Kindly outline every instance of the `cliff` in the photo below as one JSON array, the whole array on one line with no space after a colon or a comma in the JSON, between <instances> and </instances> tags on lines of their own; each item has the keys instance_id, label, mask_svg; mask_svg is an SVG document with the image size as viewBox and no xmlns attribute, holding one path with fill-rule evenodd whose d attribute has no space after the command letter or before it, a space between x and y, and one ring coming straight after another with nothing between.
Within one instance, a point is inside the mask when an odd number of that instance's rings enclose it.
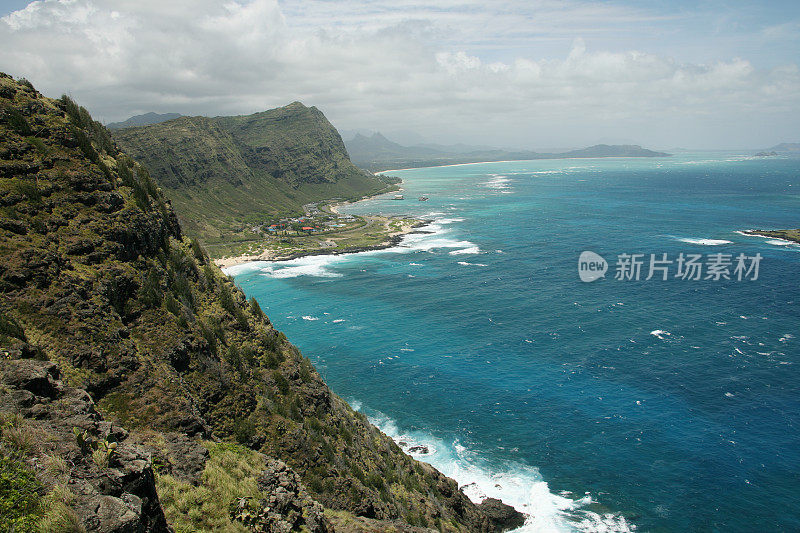
<instances>
[{"instance_id":1,"label":"cliff","mask_svg":"<svg viewBox=\"0 0 800 533\"><path fill-rule=\"evenodd\" d=\"M70 396L86 390L99 415L130 432L126 439L148 451L162 507L149 498L140 515L149 523L160 523L160 507L171 523L202 530L251 531L298 529L328 531L332 524L319 515L322 505L344 532L361 520L394 521L446 531L500 531L521 516L507 507L484 509L471 503L454 482L426 464L415 461L327 387L309 361L274 328L255 300L247 301L239 289L210 262L199 242L185 237L169 200L145 168L120 150L103 127L67 97L56 100L43 97L31 85L0 74L0 343L12 359L47 359L59 367L42 367ZM44 484L32 455L16 454L12 463L2 459L3 472L28 472L12 478L12 494L23 481ZM62 498L62 502L89 531L99 509ZM107 450L108 433L75 433L77 447ZM231 138L254 127L242 119L216 125ZM82 426L65 418L61 429L38 428L56 436ZM113 496L138 509L136 502L115 488ZM287 174L303 162L283 166ZM19 406L3 417L18 415ZM140 471L147 477L147 460ZM109 495L97 488L98 497Z\"/></svg>"},{"instance_id":2,"label":"cliff","mask_svg":"<svg viewBox=\"0 0 800 533\"><path fill-rule=\"evenodd\" d=\"M351 163L339 134L318 109L295 102L287 106L246 116L224 117L184 117L147 126L122 129L113 131L114 139L132 156L147 167L173 204L185 230L208 245L246 235L248 226L301 212L304 204L337 198L353 200L386 189L384 181L357 168Z\"/></svg>"}]
</instances>

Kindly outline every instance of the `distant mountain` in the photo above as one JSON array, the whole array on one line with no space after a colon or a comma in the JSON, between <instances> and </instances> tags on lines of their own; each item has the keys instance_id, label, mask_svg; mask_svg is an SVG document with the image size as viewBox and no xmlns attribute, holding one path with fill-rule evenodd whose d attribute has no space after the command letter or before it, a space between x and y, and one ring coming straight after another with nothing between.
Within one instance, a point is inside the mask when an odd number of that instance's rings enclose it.
<instances>
[{"instance_id":1,"label":"distant mountain","mask_svg":"<svg viewBox=\"0 0 800 533\"><path fill-rule=\"evenodd\" d=\"M556 153L540 153L532 151L512 151L486 146L473 146L461 144L451 145L430 144L411 146L403 146L388 139L379 132L369 136L357 134L350 140L345 142L349 154L355 164L372 171L377 171L395 168L408 168L489 161L571 158L622 157L665 157L671 154L645 149L637 145L611 145L601 144L582 149Z\"/></svg>"},{"instance_id":2,"label":"distant mountain","mask_svg":"<svg viewBox=\"0 0 800 533\"><path fill-rule=\"evenodd\" d=\"M594 146L582 149L570 151L558 154L548 154L554 157L577 158L619 157L663 157L671 155L663 152L658 152L643 148L638 145L614 145L600 144Z\"/></svg>"},{"instance_id":3,"label":"distant mountain","mask_svg":"<svg viewBox=\"0 0 800 533\"><path fill-rule=\"evenodd\" d=\"M354 166L337 131L318 109L295 102L284 107L244 116L218 117L183 117L151 125L113 130L114 139L132 156L145 164L164 189L187 231L197 236L206 244L225 241L244 233L249 225L278 217L302 213L304 204L337 198L354 199L385 190L388 185L379 178Z\"/></svg>"},{"instance_id":4,"label":"distant mountain","mask_svg":"<svg viewBox=\"0 0 800 533\"><path fill-rule=\"evenodd\" d=\"M156 124L181 117L182 115L178 113L169 113L159 114L152 112L150 112L145 114L133 116L121 122L113 122L106 125L107 129L119 129Z\"/></svg>"},{"instance_id":5,"label":"distant mountain","mask_svg":"<svg viewBox=\"0 0 800 533\"><path fill-rule=\"evenodd\" d=\"M275 328L254 298L248 302L243 292L211 262L197 241L186 237L164 192L145 167L120 150L106 129L66 95L57 101L43 96L29 83L0 74L0 424L0 531L145 532L189 531L290 532L430 531L424 524L449 532L496 533L521 526L526 517L492 497L474 505L455 481L409 455L329 389L308 359ZM272 161L287 173L312 163L327 187L337 170L323 167L322 156L346 174L359 173L348 161L340 138L318 110L297 104L255 115L214 120L183 119L140 129L140 144L161 134L176 171L189 174L188 161L204 161L195 153L210 150L205 161L239 152L253 174L266 182L268 174L250 158ZM212 192L219 185L212 174L194 177ZM216 131L199 138L191 124L213 125ZM243 176L241 186L257 189L259 183ZM202 194L204 189L186 187L181 194ZM271 294L261 301L272 306Z\"/></svg>"},{"instance_id":6,"label":"distant mountain","mask_svg":"<svg viewBox=\"0 0 800 533\"><path fill-rule=\"evenodd\" d=\"M770 148L769 151L782 152L800 152L800 143L781 143Z\"/></svg>"}]
</instances>

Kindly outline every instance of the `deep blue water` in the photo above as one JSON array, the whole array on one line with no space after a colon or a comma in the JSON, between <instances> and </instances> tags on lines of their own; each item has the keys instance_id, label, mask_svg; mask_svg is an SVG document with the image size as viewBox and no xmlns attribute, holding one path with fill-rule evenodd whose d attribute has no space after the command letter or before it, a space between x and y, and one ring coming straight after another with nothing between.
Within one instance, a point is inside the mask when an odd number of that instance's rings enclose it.
<instances>
[{"instance_id":1,"label":"deep blue water","mask_svg":"<svg viewBox=\"0 0 800 533\"><path fill-rule=\"evenodd\" d=\"M732 153L699 153L656 159L559 160L480 164L391 172L403 178L406 201L374 198L342 209L354 213L405 213L435 220L426 234L411 235L397 249L338 257L317 256L278 264L259 263L235 268L237 284L260 301L274 323L314 362L331 387L396 439L429 445L429 454L420 456L464 484L472 498L494 495L534 515L525 530L752 531L798 531L800 522L800 247L735 233L737 229L800 227L800 159L752 159ZM614 280L614 265L620 253L637 253L650 254L676 259L679 253L762 255L758 280ZM611 263L606 278L589 284L579 281L576 261L583 250L593 250ZM430 201L415 200L423 192Z\"/></svg>"}]
</instances>

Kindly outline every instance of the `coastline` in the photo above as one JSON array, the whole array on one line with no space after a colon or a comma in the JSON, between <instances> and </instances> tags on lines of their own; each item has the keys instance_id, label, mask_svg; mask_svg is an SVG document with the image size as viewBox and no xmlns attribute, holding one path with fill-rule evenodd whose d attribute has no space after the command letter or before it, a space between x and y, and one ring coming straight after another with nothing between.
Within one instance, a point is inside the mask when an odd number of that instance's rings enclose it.
<instances>
[{"instance_id":1,"label":"coastline","mask_svg":"<svg viewBox=\"0 0 800 533\"><path fill-rule=\"evenodd\" d=\"M427 220L408 217L376 216L363 216L368 225L381 224L384 237L380 243L360 246L347 246L340 248L335 248L337 241L344 239L334 234L325 241L329 247L299 251L286 254L282 254L278 251L268 248L257 254L245 254L214 259L213 262L222 269L259 261L288 261L302 257L321 255L339 255L386 249L396 246L400 243L405 235L415 233L432 222ZM325 205L322 210L327 210L334 214L340 214L338 210L342 206L356 203L360 201L376 197L388 193L384 191L372 196L368 196L356 201L344 201ZM392 229L390 225L395 224L399 219L401 222L400 227Z\"/></svg>"},{"instance_id":2,"label":"coastline","mask_svg":"<svg viewBox=\"0 0 800 533\"><path fill-rule=\"evenodd\" d=\"M784 230L743 230L737 231L737 233L748 236L752 236L777 240L783 241L788 244L795 245L800 244L800 229L788 229Z\"/></svg>"},{"instance_id":3,"label":"coastline","mask_svg":"<svg viewBox=\"0 0 800 533\"><path fill-rule=\"evenodd\" d=\"M416 167L412 167L382 170L373 172L374 175L390 172L395 172L411 170L416 170L428 168L439 168L450 167L485 164L490 163L505 163L528 162L542 161L563 160L578 160L601 159L655 159L663 156L600 156L596 157L573 157L551 158L524 159L496 160L456 163L451 163L439 165L431 165Z\"/></svg>"},{"instance_id":4,"label":"coastline","mask_svg":"<svg viewBox=\"0 0 800 533\"><path fill-rule=\"evenodd\" d=\"M288 261L302 257L322 255L340 255L387 249L398 245L405 235L416 233L423 227L431 223L427 220L418 219L415 223L403 225L400 230L387 233L384 241L379 244L364 246L356 246L339 249L323 248L282 255L268 249L259 254L251 254L215 259L214 263L222 269L258 261ZM386 222L392 222L392 218L385 218ZM385 217L369 217L376 219Z\"/></svg>"}]
</instances>

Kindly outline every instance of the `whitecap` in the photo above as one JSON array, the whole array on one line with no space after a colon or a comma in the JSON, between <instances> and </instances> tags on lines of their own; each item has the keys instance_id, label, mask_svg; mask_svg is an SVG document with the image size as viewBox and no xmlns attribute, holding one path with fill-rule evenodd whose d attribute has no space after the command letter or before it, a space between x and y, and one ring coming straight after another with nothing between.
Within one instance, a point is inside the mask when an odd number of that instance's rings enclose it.
<instances>
[{"instance_id":1,"label":"whitecap","mask_svg":"<svg viewBox=\"0 0 800 533\"><path fill-rule=\"evenodd\" d=\"M308 321L315 321L319 320L319 318L308 315L304 315L303 317L302 315L302 319Z\"/></svg>"},{"instance_id":2,"label":"whitecap","mask_svg":"<svg viewBox=\"0 0 800 533\"><path fill-rule=\"evenodd\" d=\"M459 261L458 264L464 266L473 266L484 267L488 266L486 264L478 263L471 263L463 261ZM450 252L451 254L454 252Z\"/></svg>"},{"instance_id":3,"label":"whitecap","mask_svg":"<svg viewBox=\"0 0 800 533\"><path fill-rule=\"evenodd\" d=\"M331 322L336 323L340 323L345 321L345 319L335 319Z\"/></svg>"},{"instance_id":4,"label":"whitecap","mask_svg":"<svg viewBox=\"0 0 800 533\"><path fill-rule=\"evenodd\" d=\"M221 269L224 274L234 277L245 273L256 272L262 269L268 263L264 261L253 261L255 262L250 262L223 268Z\"/></svg>"},{"instance_id":5,"label":"whitecap","mask_svg":"<svg viewBox=\"0 0 800 533\"><path fill-rule=\"evenodd\" d=\"M727 244L731 244L733 241L719 239L697 238L677 238L677 240L683 242L687 243L708 246L715 246Z\"/></svg>"},{"instance_id":6,"label":"whitecap","mask_svg":"<svg viewBox=\"0 0 800 533\"><path fill-rule=\"evenodd\" d=\"M548 484L542 477L537 468L517 462L507 462L502 465L491 465L476 452L463 445L457 440L447 441L421 431L404 432L399 430L396 422L382 413L368 412L368 419L391 438L404 450L417 446L427 447L428 453L415 455L457 482L467 496L476 504L488 497L497 498L527 515L526 523L515 532L566 531L635 532L635 526L628 523L624 517L610 513L600 514L586 508L595 503L590 493L578 496L567 493L556 494L550 491ZM363 407L361 402L354 401L350 404L359 411Z\"/></svg>"},{"instance_id":7,"label":"whitecap","mask_svg":"<svg viewBox=\"0 0 800 533\"><path fill-rule=\"evenodd\" d=\"M277 279L292 278L300 276L331 277L341 277L342 274L330 271L328 267L334 264L345 260L346 255L341 256L329 255L320 255L316 256L308 256L286 261L265 263L260 270L263 275L268 277Z\"/></svg>"},{"instance_id":8,"label":"whitecap","mask_svg":"<svg viewBox=\"0 0 800 533\"><path fill-rule=\"evenodd\" d=\"M671 333L664 330L657 329L650 332L650 335L652 335L658 338L664 340L665 336L669 336L672 334Z\"/></svg>"},{"instance_id":9,"label":"whitecap","mask_svg":"<svg viewBox=\"0 0 800 533\"><path fill-rule=\"evenodd\" d=\"M470 246L468 247L448 252L451 255L474 254L482 253L478 246Z\"/></svg>"}]
</instances>

